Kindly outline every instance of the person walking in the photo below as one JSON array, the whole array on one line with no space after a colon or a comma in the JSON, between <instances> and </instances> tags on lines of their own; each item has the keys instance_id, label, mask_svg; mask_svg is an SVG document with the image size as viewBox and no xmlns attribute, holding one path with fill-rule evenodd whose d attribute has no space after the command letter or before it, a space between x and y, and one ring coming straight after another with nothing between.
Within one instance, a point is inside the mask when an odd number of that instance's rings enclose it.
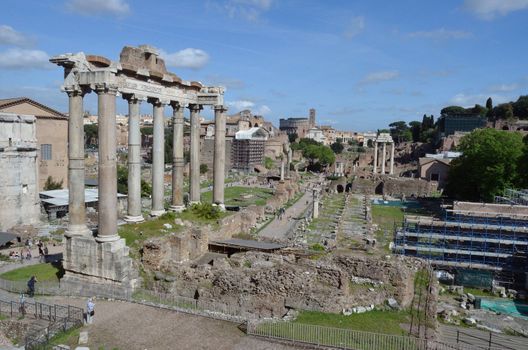
<instances>
[{"instance_id":1,"label":"person walking","mask_svg":"<svg viewBox=\"0 0 528 350\"><path fill-rule=\"evenodd\" d=\"M30 279L27 284L28 288L28 291L29 297L34 297L35 287L36 282L38 282L36 277L33 275Z\"/></svg>"},{"instance_id":2,"label":"person walking","mask_svg":"<svg viewBox=\"0 0 528 350\"><path fill-rule=\"evenodd\" d=\"M87 302L87 307L86 318L87 324L92 324L95 312L95 304L93 300L93 298L89 298Z\"/></svg>"},{"instance_id":3,"label":"person walking","mask_svg":"<svg viewBox=\"0 0 528 350\"><path fill-rule=\"evenodd\" d=\"M19 302L20 306L19 307L19 312L22 316L22 318L24 318L26 314L25 301L25 294L23 293L20 294Z\"/></svg>"}]
</instances>

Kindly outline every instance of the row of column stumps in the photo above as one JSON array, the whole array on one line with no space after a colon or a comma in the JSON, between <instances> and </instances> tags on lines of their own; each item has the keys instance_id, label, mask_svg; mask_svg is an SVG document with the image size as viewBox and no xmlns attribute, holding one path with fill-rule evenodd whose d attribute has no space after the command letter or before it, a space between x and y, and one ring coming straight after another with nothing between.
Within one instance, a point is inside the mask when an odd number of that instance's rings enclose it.
<instances>
[{"instance_id":1,"label":"row of column stumps","mask_svg":"<svg viewBox=\"0 0 528 350\"><path fill-rule=\"evenodd\" d=\"M381 174L386 174L385 166L386 164L386 143L388 142L381 142L375 141L374 159L373 174L377 174L378 160L378 143L382 143L383 146L382 151ZM394 142L389 142L391 143L391 147L390 166L389 174L392 175L394 174L394 157L395 147Z\"/></svg>"},{"instance_id":2,"label":"row of column stumps","mask_svg":"<svg viewBox=\"0 0 528 350\"><path fill-rule=\"evenodd\" d=\"M172 177L172 196L170 210L181 211L185 208L183 199L184 141L184 106L176 101L162 101L158 99L149 99L130 94L122 94L129 104L128 179L128 208L125 222L139 222L144 221L141 209L141 173L140 150L141 145L140 126L140 103L146 100L153 105L152 193L152 201L151 216L158 216L164 213L164 107L169 103L173 109L172 123L173 131ZM97 84L94 90L98 96L98 140L99 150L98 185L99 189L98 212L98 233L96 238L97 242L111 242L119 239L117 232L117 172L116 143L116 96L119 88L111 84ZM69 98L68 149L69 165L68 169L69 185L69 222L65 236L87 236L92 234L86 224L84 183L85 185L83 102L84 95L91 90L82 86L72 86L64 89ZM213 202L224 209L225 145L225 106L215 105L215 145ZM191 134L190 191L190 204L200 202L200 126L199 113L202 108L200 104L190 104Z\"/></svg>"}]
</instances>

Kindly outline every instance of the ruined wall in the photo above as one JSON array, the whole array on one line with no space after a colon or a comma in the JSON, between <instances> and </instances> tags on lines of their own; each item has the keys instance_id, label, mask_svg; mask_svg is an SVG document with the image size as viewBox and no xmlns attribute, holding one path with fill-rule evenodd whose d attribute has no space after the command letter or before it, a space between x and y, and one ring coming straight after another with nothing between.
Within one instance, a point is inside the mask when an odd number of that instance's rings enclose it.
<instances>
[{"instance_id":1,"label":"ruined wall","mask_svg":"<svg viewBox=\"0 0 528 350\"><path fill-rule=\"evenodd\" d=\"M39 149L44 144L50 144L52 159L48 160L43 160L39 150L37 159L39 166L39 190L43 190L46 181L49 175L56 181L63 181L62 188L68 189L68 161L67 152L68 148L67 144L68 138L68 119L62 119L38 117L36 127L36 133Z\"/></svg>"},{"instance_id":2,"label":"ruined wall","mask_svg":"<svg viewBox=\"0 0 528 350\"><path fill-rule=\"evenodd\" d=\"M398 197L403 195L407 197L415 196L416 197L425 197L429 196L436 190L438 183L434 181L430 182L422 179L408 178L399 178L384 176L377 176L373 178L355 178L352 184L352 193L369 194L371 195L376 194Z\"/></svg>"},{"instance_id":3,"label":"ruined wall","mask_svg":"<svg viewBox=\"0 0 528 350\"><path fill-rule=\"evenodd\" d=\"M346 256L326 257L319 260L301 259L297 262L294 256L251 252L232 255L231 259L223 258L214 259L213 266L204 265L193 268L189 266L174 266L171 273L175 278L168 291L177 291L189 297L197 297L199 303L213 301L237 307L244 313L256 314L261 317L282 317L290 308L314 310L339 313L344 308L371 305L384 305L389 297L396 299L401 306L406 307L410 304L414 292L413 281L416 269L421 263L416 260L403 257L393 257L393 260L381 260L375 257L364 257L360 258Z\"/></svg>"},{"instance_id":4,"label":"ruined wall","mask_svg":"<svg viewBox=\"0 0 528 350\"><path fill-rule=\"evenodd\" d=\"M213 172L214 156L214 139L201 139L201 147L200 164L205 164L208 166L208 170L211 174ZM232 141L226 138L225 145L225 171L226 175L230 171L232 167L231 160L231 155Z\"/></svg>"},{"instance_id":5,"label":"ruined wall","mask_svg":"<svg viewBox=\"0 0 528 350\"><path fill-rule=\"evenodd\" d=\"M7 230L16 225L28 225L35 224L39 221L40 207L38 193L36 121L35 116L28 116L0 113L0 226L0 230Z\"/></svg>"}]
</instances>

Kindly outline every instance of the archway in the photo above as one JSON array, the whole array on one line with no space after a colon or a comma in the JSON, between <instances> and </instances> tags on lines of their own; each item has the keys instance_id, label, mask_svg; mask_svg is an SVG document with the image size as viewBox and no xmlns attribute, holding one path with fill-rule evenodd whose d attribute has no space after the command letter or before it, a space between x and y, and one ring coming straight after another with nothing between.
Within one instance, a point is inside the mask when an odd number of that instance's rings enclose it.
<instances>
[{"instance_id":1,"label":"archway","mask_svg":"<svg viewBox=\"0 0 528 350\"><path fill-rule=\"evenodd\" d=\"M337 191L338 193L342 193L344 192L344 188L343 185L339 184L338 186L337 184Z\"/></svg>"},{"instance_id":2,"label":"archway","mask_svg":"<svg viewBox=\"0 0 528 350\"><path fill-rule=\"evenodd\" d=\"M375 190L375 194L382 195L383 195L384 185L384 184L385 183L381 182L376 186Z\"/></svg>"},{"instance_id":3,"label":"archway","mask_svg":"<svg viewBox=\"0 0 528 350\"><path fill-rule=\"evenodd\" d=\"M351 192L352 188L352 184L351 183L347 183L349 184L346 184L346 188L345 189L346 192Z\"/></svg>"},{"instance_id":4,"label":"archway","mask_svg":"<svg viewBox=\"0 0 528 350\"><path fill-rule=\"evenodd\" d=\"M502 130L508 131L509 129L510 128L506 125L502 127Z\"/></svg>"}]
</instances>

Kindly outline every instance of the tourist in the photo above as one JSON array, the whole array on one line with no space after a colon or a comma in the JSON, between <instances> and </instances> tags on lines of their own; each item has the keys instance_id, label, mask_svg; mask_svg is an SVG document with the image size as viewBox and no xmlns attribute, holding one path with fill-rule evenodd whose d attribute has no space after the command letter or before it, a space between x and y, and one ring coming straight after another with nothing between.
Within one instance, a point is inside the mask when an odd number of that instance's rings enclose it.
<instances>
[{"instance_id":1,"label":"tourist","mask_svg":"<svg viewBox=\"0 0 528 350\"><path fill-rule=\"evenodd\" d=\"M87 324L92 324L94 315L95 313L95 304L93 300L95 298L89 298L87 302L87 307L86 318Z\"/></svg>"},{"instance_id":2,"label":"tourist","mask_svg":"<svg viewBox=\"0 0 528 350\"><path fill-rule=\"evenodd\" d=\"M44 253L45 258L49 253L49 251L47 245L44 245L44 251L43 249Z\"/></svg>"},{"instance_id":3,"label":"tourist","mask_svg":"<svg viewBox=\"0 0 528 350\"><path fill-rule=\"evenodd\" d=\"M39 254L39 261L42 262L44 261L44 249L43 251L42 245L39 240L38 248Z\"/></svg>"},{"instance_id":4,"label":"tourist","mask_svg":"<svg viewBox=\"0 0 528 350\"><path fill-rule=\"evenodd\" d=\"M30 297L34 297L35 287L36 282L38 282L36 277L33 275L30 279L27 284L28 288L28 293Z\"/></svg>"},{"instance_id":5,"label":"tourist","mask_svg":"<svg viewBox=\"0 0 528 350\"><path fill-rule=\"evenodd\" d=\"M19 308L19 313L23 316L21 317L25 317L26 312L25 303L25 294L21 292L19 300L20 305Z\"/></svg>"}]
</instances>

